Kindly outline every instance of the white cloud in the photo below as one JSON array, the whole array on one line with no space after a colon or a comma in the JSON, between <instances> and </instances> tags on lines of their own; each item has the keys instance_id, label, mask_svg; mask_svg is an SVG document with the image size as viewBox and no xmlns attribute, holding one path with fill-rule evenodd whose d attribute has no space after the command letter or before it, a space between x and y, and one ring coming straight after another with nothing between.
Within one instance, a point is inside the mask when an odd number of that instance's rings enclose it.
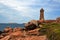
<instances>
[{"instance_id":1,"label":"white cloud","mask_svg":"<svg viewBox=\"0 0 60 40\"><path fill-rule=\"evenodd\" d=\"M8 15L6 17L10 18L10 20L15 20L15 18L18 19L22 20L19 18L21 18L20 15L23 17L27 17L31 19L33 19L36 15L37 14L38 14L41 7L43 7L45 10L45 12L50 12L55 9L52 8L57 6L57 4L51 4L50 2L51 0L0 0L0 4L1 3L11 8L12 9L16 10L22 13L18 13L14 16L12 16L16 13L11 13L7 12L9 13L6 12L6 14L1 14L4 15ZM59 0L58 1L56 0L52 0L57 2L59 1L60 2ZM36 8L34 8L30 7L33 6ZM3 12L3 11L4 10L0 11ZM37 6L38 7L36 7L36 6Z\"/></svg>"},{"instance_id":2,"label":"white cloud","mask_svg":"<svg viewBox=\"0 0 60 40\"><path fill-rule=\"evenodd\" d=\"M26 0L28 1L23 1L11 0L0 0L0 3L4 3L3 4L8 6L14 9L21 11L23 11L28 9L28 5L33 5L35 3L32 1L30 1Z\"/></svg>"},{"instance_id":3,"label":"white cloud","mask_svg":"<svg viewBox=\"0 0 60 40\"><path fill-rule=\"evenodd\" d=\"M33 10L29 7L27 6L32 5L33 5L35 0L27 0L23 1L11 0L0 0L0 3L2 3L7 6L12 8L13 9L23 12L21 14L22 16L26 16L30 17L31 15L30 16L29 11Z\"/></svg>"},{"instance_id":4,"label":"white cloud","mask_svg":"<svg viewBox=\"0 0 60 40\"><path fill-rule=\"evenodd\" d=\"M59 3L60 3L60 0L52 0Z\"/></svg>"},{"instance_id":5,"label":"white cloud","mask_svg":"<svg viewBox=\"0 0 60 40\"><path fill-rule=\"evenodd\" d=\"M40 1L42 0L39 1L35 0L0 0L0 2L12 8L13 9L20 11L26 14L26 13L30 12L33 8L32 9L28 6L33 5L37 5L42 6L39 8L44 7L49 4L46 3L49 3L47 2L51 0Z\"/></svg>"}]
</instances>

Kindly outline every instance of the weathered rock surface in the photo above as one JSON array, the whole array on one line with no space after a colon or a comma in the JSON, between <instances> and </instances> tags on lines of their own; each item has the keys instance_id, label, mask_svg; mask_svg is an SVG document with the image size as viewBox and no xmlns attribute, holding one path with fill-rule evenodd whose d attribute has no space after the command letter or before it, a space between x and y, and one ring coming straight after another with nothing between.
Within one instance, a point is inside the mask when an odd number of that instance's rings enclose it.
<instances>
[{"instance_id":1,"label":"weathered rock surface","mask_svg":"<svg viewBox=\"0 0 60 40\"><path fill-rule=\"evenodd\" d=\"M0 39L0 40L47 40L47 38L46 35L39 36L37 35L39 32L38 32L39 29L34 29L34 30L31 30L26 32L26 31L20 31L20 28L15 28L14 30L16 31L13 31L12 33ZM32 35L32 34L34 34ZM35 35L36 34L36 35ZM27 36L26 35L27 35Z\"/></svg>"},{"instance_id":2,"label":"weathered rock surface","mask_svg":"<svg viewBox=\"0 0 60 40\"><path fill-rule=\"evenodd\" d=\"M13 30L13 32L20 31L22 31L22 28L18 27L15 27Z\"/></svg>"},{"instance_id":3,"label":"weathered rock surface","mask_svg":"<svg viewBox=\"0 0 60 40\"><path fill-rule=\"evenodd\" d=\"M33 30L37 28L39 28L38 21L34 20L31 20L31 21L25 24L25 29L28 30Z\"/></svg>"},{"instance_id":4,"label":"weathered rock surface","mask_svg":"<svg viewBox=\"0 0 60 40\"><path fill-rule=\"evenodd\" d=\"M0 40L47 40L46 35L40 36L32 36L20 37L13 37L9 35L1 39Z\"/></svg>"},{"instance_id":5,"label":"weathered rock surface","mask_svg":"<svg viewBox=\"0 0 60 40\"><path fill-rule=\"evenodd\" d=\"M39 29L40 29L37 21L35 20L31 20L31 21L25 24L25 28L21 29L23 28L16 27L13 29L9 27L6 27L3 32L5 33L1 33L0 38L0 40L47 40L47 39L46 35L40 35Z\"/></svg>"},{"instance_id":6,"label":"weathered rock surface","mask_svg":"<svg viewBox=\"0 0 60 40\"><path fill-rule=\"evenodd\" d=\"M11 29L13 28L7 27L4 29L4 33L10 34L10 32L11 34L13 30Z\"/></svg>"}]
</instances>

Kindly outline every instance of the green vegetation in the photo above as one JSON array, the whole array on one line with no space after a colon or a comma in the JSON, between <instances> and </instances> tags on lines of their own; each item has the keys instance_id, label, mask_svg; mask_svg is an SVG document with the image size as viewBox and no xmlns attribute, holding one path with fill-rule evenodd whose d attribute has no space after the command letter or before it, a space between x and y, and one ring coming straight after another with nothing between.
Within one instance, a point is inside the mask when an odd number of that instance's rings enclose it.
<instances>
[{"instance_id":1,"label":"green vegetation","mask_svg":"<svg viewBox=\"0 0 60 40\"><path fill-rule=\"evenodd\" d=\"M46 34L49 40L60 40L60 23L46 23L41 25L44 25L42 26L44 27L40 28L40 33L42 29L43 30L42 33Z\"/></svg>"}]
</instances>

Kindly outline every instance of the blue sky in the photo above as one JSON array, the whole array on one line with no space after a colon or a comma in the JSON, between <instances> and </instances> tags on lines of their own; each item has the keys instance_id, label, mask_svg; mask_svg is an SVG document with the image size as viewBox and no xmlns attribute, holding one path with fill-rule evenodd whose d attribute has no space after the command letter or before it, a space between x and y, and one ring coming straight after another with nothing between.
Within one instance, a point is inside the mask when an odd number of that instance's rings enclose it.
<instances>
[{"instance_id":1,"label":"blue sky","mask_svg":"<svg viewBox=\"0 0 60 40\"><path fill-rule=\"evenodd\" d=\"M39 16L40 12L39 14L41 8L43 8L45 10L44 15L45 13L45 17L46 21L48 19L57 19L55 18L60 17L60 0L0 0L0 23L24 23L34 19L37 20L39 20Z\"/></svg>"}]
</instances>

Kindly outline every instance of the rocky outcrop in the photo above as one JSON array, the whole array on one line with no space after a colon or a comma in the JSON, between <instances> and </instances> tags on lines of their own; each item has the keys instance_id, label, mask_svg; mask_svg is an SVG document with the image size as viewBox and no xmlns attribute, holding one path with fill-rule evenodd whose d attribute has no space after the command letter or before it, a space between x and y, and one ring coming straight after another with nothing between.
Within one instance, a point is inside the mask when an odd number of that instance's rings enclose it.
<instances>
[{"instance_id":1,"label":"rocky outcrop","mask_svg":"<svg viewBox=\"0 0 60 40\"><path fill-rule=\"evenodd\" d=\"M6 27L3 32L9 34L13 32L13 29L10 27Z\"/></svg>"},{"instance_id":2,"label":"rocky outcrop","mask_svg":"<svg viewBox=\"0 0 60 40\"><path fill-rule=\"evenodd\" d=\"M35 20L31 20L31 21L25 24L25 29L28 30L33 30L39 27L38 22Z\"/></svg>"},{"instance_id":3,"label":"rocky outcrop","mask_svg":"<svg viewBox=\"0 0 60 40\"><path fill-rule=\"evenodd\" d=\"M46 35L40 36L30 36L22 37L18 37L9 35L1 39L0 40L47 40L47 39Z\"/></svg>"},{"instance_id":4,"label":"rocky outcrop","mask_svg":"<svg viewBox=\"0 0 60 40\"><path fill-rule=\"evenodd\" d=\"M39 28L37 28L33 30L26 31L21 29L22 28L16 28L18 27L14 28L10 34L9 35L7 34L6 36L0 35L0 37L3 37L1 38L0 39L1 40L47 40L47 36L46 35L40 36L39 33Z\"/></svg>"},{"instance_id":5,"label":"rocky outcrop","mask_svg":"<svg viewBox=\"0 0 60 40\"><path fill-rule=\"evenodd\" d=\"M23 28L17 27L13 28L13 29L9 27L6 27L3 32L0 36L0 40L46 40L47 39L46 35L40 36L40 32L39 31L40 29L37 21L35 20L31 20L31 21L25 24L25 28L21 29ZM40 26L41 26L41 25L40 24Z\"/></svg>"},{"instance_id":6,"label":"rocky outcrop","mask_svg":"<svg viewBox=\"0 0 60 40\"><path fill-rule=\"evenodd\" d=\"M29 25L33 24L37 26L38 26L38 24L37 20L33 20L29 21L29 22L25 24L25 26L29 26Z\"/></svg>"},{"instance_id":7,"label":"rocky outcrop","mask_svg":"<svg viewBox=\"0 0 60 40\"><path fill-rule=\"evenodd\" d=\"M13 30L13 32L20 31L22 31L22 28L18 27L15 27Z\"/></svg>"},{"instance_id":8,"label":"rocky outcrop","mask_svg":"<svg viewBox=\"0 0 60 40\"><path fill-rule=\"evenodd\" d=\"M39 29L33 29L35 30L31 30L26 33L29 35L37 35L38 37L39 33Z\"/></svg>"},{"instance_id":9,"label":"rocky outcrop","mask_svg":"<svg viewBox=\"0 0 60 40\"><path fill-rule=\"evenodd\" d=\"M0 31L0 35L1 34L4 32Z\"/></svg>"}]
</instances>

